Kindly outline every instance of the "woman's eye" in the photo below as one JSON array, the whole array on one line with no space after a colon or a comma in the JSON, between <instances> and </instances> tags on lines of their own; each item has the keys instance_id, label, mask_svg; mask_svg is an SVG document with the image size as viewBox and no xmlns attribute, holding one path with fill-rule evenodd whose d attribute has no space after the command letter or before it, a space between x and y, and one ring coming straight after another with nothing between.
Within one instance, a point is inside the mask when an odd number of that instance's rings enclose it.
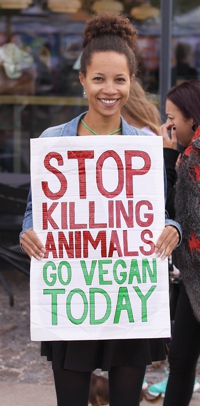
<instances>
[{"instance_id":1,"label":"woman's eye","mask_svg":"<svg viewBox=\"0 0 200 406\"><path fill-rule=\"evenodd\" d=\"M96 77L92 80L99 81L103 80L103 78L101 77Z\"/></svg>"},{"instance_id":2,"label":"woman's eye","mask_svg":"<svg viewBox=\"0 0 200 406\"><path fill-rule=\"evenodd\" d=\"M121 82L125 82L125 79L123 78L117 78L117 81Z\"/></svg>"}]
</instances>

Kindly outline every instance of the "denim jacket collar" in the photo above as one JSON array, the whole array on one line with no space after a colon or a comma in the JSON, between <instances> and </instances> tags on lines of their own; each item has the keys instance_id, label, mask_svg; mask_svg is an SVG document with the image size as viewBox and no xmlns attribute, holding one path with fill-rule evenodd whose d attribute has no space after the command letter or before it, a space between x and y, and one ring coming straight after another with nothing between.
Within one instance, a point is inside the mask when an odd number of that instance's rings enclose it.
<instances>
[{"instance_id":1,"label":"denim jacket collar","mask_svg":"<svg viewBox=\"0 0 200 406\"><path fill-rule=\"evenodd\" d=\"M66 136L70 135L71 136L75 136L77 135L78 127L79 122L81 119L86 113L87 112L84 112L72 120L67 123L63 125L59 126L61 131L60 134L60 136ZM122 129L122 134L125 135L144 135L144 133L140 130L136 128L131 126L124 120L122 116L121 115Z\"/></svg>"}]
</instances>

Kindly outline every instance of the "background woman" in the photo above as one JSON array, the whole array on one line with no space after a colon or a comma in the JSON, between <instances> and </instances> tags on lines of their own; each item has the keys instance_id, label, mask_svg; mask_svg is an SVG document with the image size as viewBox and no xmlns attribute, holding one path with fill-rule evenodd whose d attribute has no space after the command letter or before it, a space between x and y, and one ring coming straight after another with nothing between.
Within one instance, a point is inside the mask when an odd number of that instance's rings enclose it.
<instances>
[{"instance_id":1,"label":"background woman","mask_svg":"<svg viewBox=\"0 0 200 406\"><path fill-rule=\"evenodd\" d=\"M128 19L114 15L101 14L92 18L86 26L84 33L83 51L81 60L80 79L87 95L88 103L88 111L66 124L48 129L43 133L42 137L63 136L96 136L100 134L107 134L112 136L123 135L137 135L142 134L139 130L128 125L120 115L120 110L129 97L129 91L136 69L136 62L134 52L136 45L136 31ZM150 343L155 340L128 339L130 340L60 341L42 342L42 355L46 355L52 362L57 397L59 406L87 406L91 372L98 367L109 372L110 406L138 406L146 364L151 363L152 359L165 359L165 353L162 340L156 340L156 347ZM29 256L39 259L44 256L45 248L32 229L32 207L30 194L21 237L22 246ZM162 233L156 245L157 255L163 258L169 256L179 240L178 224L170 220Z\"/></svg>"},{"instance_id":2,"label":"background woman","mask_svg":"<svg viewBox=\"0 0 200 406\"><path fill-rule=\"evenodd\" d=\"M176 139L185 150L179 161L177 169L178 178L175 189L172 188L172 199L175 192L175 212L177 221L179 221L183 229L183 241L181 245L175 252L178 269L180 270L183 281L180 292L176 310L173 334L168 357L170 365L170 372L164 402L164 406L188 406L193 393L197 360L200 354L200 303L199 299L200 281L200 259L199 255L200 239L199 229L200 219L199 203L200 201L200 126L197 131L197 128L200 124L200 80L188 80L172 88L167 95L166 107L167 121L161 128L161 134L163 135L165 146L168 146L168 161L171 167L172 175L176 179L176 173L175 169L178 153L174 148L176 148ZM169 140L168 133L170 129L172 136Z\"/></svg>"}]
</instances>

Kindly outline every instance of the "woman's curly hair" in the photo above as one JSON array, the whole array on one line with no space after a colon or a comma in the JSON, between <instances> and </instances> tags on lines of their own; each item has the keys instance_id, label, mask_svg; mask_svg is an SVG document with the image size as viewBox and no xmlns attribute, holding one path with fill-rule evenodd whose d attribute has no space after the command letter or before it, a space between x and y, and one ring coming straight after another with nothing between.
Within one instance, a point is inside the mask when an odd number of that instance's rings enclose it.
<instances>
[{"instance_id":1,"label":"woman's curly hair","mask_svg":"<svg viewBox=\"0 0 200 406\"><path fill-rule=\"evenodd\" d=\"M130 71L130 75L136 73L136 68L137 64L136 61L135 54L137 35L137 31L132 25L127 17L116 14L102 13L89 19L85 27L83 35L84 35L83 44L83 51L81 59L81 71L85 76L87 66L89 66L91 62L92 55L96 52L101 52L114 51L121 54L124 54L127 58L128 63Z\"/></svg>"}]
</instances>

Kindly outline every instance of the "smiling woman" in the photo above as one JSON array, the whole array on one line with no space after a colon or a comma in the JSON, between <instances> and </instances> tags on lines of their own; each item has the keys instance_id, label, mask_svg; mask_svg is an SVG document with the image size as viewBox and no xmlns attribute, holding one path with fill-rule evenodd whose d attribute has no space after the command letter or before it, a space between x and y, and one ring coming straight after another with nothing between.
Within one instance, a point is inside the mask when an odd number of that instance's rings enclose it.
<instances>
[{"instance_id":1,"label":"smiling woman","mask_svg":"<svg viewBox=\"0 0 200 406\"><path fill-rule=\"evenodd\" d=\"M136 45L137 32L128 19L118 15L103 14L90 18L84 32L83 52L81 60L80 81L86 91L88 100L88 110L68 123L49 128L43 132L42 137L79 136L75 141L80 142L80 136L114 135L144 135L140 130L127 124L120 114L121 108L128 99L131 84L136 71L137 64L134 52ZM97 368L109 371L110 406L138 406L146 365L153 361L165 358L165 351L162 339L154 341L147 339L107 339L93 340L78 340L54 341L42 342L42 353L51 361L54 374L58 405L83 406L88 405L91 371ZM120 245L124 240L126 249L126 232L118 242L117 229L122 215L133 230L133 221L140 221L140 204L148 205L146 192L134 211L133 198L133 179L134 169L131 165L133 151L126 151L127 156L126 181L128 209L124 208L120 202L116 202L117 221L114 225L114 200L124 182L123 167L119 162L116 152L108 150L105 155L98 160L98 168L95 173L100 192L109 198L109 225L112 230L113 240L110 244L110 259L104 259L110 264L113 250L117 252L120 262L122 255ZM33 229L31 192L30 194L21 235L21 243L23 248L29 256L38 259L43 259L48 253L48 245L44 246ZM178 224L169 220L156 244L155 255L163 257L169 256L179 240ZM101 234L95 239L91 237L87 230L81 234L82 224L79 229L75 223L75 206L69 205L71 209L69 223L72 227L71 235L71 248L75 242L78 249L83 246L79 236L84 235L85 239L86 251L89 244L96 248L99 242L105 245L105 232L101 230ZM102 178L102 170L105 159L112 157L120 168L119 177L116 189L107 191ZM81 175L80 190L84 199L85 160L94 158L89 150L85 156L80 150L77 158ZM96 206L92 200L89 205L90 213L89 218L82 202L81 206L85 227L88 220L90 226L95 227L94 211ZM61 187L64 194L67 185L57 168L50 165L51 157L47 157L46 164L61 181ZM44 206L44 223L53 220L53 211L58 202L54 202L49 210ZM122 287L120 291L119 302L123 309L125 299L128 310L132 308L128 305L129 300ZM101 212L100 222L97 227L109 228ZM63 165L62 157L57 155L58 165ZM80 261L84 261L84 254L81 248L80 253ZM91 276L95 268L94 261L89 272ZM143 243L149 240L148 236L142 235ZM68 158L74 159L74 152L69 152ZM141 221L142 226L146 226L147 217ZM66 213L62 213L62 223L66 218ZM53 194L49 191L53 200L57 200ZM43 189L48 192L47 184ZM147 245L154 248L150 241ZM101 268L101 273L108 272ZM65 203L62 208L67 209ZM85 300L83 292L81 297ZM67 258L65 253L63 260ZM125 266L123 259L121 264ZM131 289L132 295L135 290Z\"/></svg>"},{"instance_id":2,"label":"smiling woman","mask_svg":"<svg viewBox=\"0 0 200 406\"><path fill-rule=\"evenodd\" d=\"M130 86L133 80L137 65L134 51L136 47L136 42L137 32L130 23L128 19L123 19L115 15L111 16L106 14L100 17L104 23L103 29L99 32L99 16L92 18L89 25L85 29L85 36L83 44L84 49L81 60L80 77L80 81L84 88L87 95L89 105L89 109L81 123L78 130L79 135L98 134L122 134L120 112L121 108L127 100L129 96Z\"/></svg>"}]
</instances>

